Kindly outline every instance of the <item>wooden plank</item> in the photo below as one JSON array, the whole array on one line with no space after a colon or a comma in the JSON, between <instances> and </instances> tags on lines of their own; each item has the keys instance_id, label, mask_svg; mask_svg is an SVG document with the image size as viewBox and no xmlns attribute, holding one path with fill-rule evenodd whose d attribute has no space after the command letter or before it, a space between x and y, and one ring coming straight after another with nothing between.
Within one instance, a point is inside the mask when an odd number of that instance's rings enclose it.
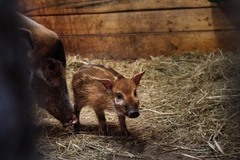
<instances>
[{"instance_id":1,"label":"wooden plank","mask_svg":"<svg viewBox=\"0 0 240 160\"><path fill-rule=\"evenodd\" d=\"M66 52L70 55L75 55L79 54L83 58L88 57L86 58L125 59L148 58L150 56L157 56L162 55L169 56L175 54L180 54L183 52L193 51L206 52L212 52L218 48L224 51L228 51L232 50L239 49L240 43L240 30L234 31L219 31L187 32L170 33L162 34L137 34L127 35L129 34L121 35L92 35L72 36L68 36L60 37L64 44Z\"/></svg>"},{"instance_id":2,"label":"wooden plank","mask_svg":"<svg viewBox=\"0 0 240 160\"><path fill-rule=\"evenodd\" d=\"M134 12L126 12L106 14L75 15L57 16L44 16L30 17L34 20L44 25L48 28L56 32L59 36L72 35L99 34L124 34L147 33L177 32L182 31L196 31L219 30L230 30L238 28L237 24L234 24L229 21L219 8L201 8L197 9L186 9L166 10L156 11ZM228 13L235 17L234 12L229 11Z\"/></svg>"},{"instance_id":3,"label":"wooden plank","mask_svg":"<svg viewBox=\"0 0 240 160\"><path fill-rule=\"evenodd\" d=\"M203 7L216 6L216 3L211 3L207 0L120 0L122 1L116 0L100 0L102 1L96 0L19 0L19 5L20 11L25 13L27 15L65 15L69 14L104 13L115 12L130 11L149 10L179 8L190 8Z\"/></svg>"}]
</instances>

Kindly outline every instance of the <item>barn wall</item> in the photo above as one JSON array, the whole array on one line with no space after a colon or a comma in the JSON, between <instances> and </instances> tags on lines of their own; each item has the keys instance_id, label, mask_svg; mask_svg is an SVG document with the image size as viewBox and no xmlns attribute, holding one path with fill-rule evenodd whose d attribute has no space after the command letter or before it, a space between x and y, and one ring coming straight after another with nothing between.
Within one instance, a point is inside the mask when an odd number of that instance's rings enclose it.
<instances>
[{"instance_id":1,"label":"barn wall","mask_svg":"<svg viewBox=\"0 0 240 160\"><path fill-rule=\"evenodd\" d=\"M211 3L207 0L118 0L36 0L19 0L20 12L28 16L39 23L54 31L59 35L63 42L67 53L71 55L79 54L83 57L94 58L134 59L139 57L146 58L153 56L178 54L189 51L211 52L219 49L224 50L235 50L239 48L240 44L240 11L237 9L240 8L240 2L237 0L232 0L222 3Z\"/></svg>"}]
</instances>

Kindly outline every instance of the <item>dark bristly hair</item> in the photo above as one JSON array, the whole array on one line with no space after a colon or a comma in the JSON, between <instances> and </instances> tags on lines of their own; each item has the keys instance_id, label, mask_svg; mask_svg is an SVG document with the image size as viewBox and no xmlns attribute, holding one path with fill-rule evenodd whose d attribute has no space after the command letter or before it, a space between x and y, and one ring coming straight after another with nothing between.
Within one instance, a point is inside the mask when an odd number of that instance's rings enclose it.
<instances>
[{"instance_id":1,"label":"dark bristly hair","mask_svg":"<svg viewBox=\"0 0 240 160\"><path fill-rule=\"evenodd\" d=\"M34 136L33 127L30 110L31 100L29 92L29 87L26 73L27 69L26 62L23 55L24 50L21 46L18 30L18 21L15 16L16 6L16 0L1 0L0 3L0 128L0 155L1 159L7 160L18 159L23 160L28 160L36 159L34 148L34 142L33 144Z\"/></svg>"}]
</instances>

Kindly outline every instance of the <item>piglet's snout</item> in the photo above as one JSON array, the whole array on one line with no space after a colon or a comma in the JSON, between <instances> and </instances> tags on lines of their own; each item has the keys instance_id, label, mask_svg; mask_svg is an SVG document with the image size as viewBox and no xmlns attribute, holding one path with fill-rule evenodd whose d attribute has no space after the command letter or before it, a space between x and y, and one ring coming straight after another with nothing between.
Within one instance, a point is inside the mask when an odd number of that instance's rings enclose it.
<instances>
[{"instance_id":1,"label":"piglet's snout","mask_svg":"<svg viewBox=\"0 0 240 160\"><path fill-rule=\"evenodd\" d=\"M129 118L135 118L139 116L140 115L138 111L139 110L137 110L133 108L129 110L128 115Z\"/></svg>"}]
</instances>

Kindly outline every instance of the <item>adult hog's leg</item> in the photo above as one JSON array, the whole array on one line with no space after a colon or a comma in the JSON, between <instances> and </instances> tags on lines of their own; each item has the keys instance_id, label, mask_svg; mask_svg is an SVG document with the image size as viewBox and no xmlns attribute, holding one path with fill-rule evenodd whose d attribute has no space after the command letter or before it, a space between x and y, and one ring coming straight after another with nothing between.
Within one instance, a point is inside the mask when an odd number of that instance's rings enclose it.
<instances>
[{"instance_id":1,"label":"adult hog's leg","mask_svg":"<svg viewBox=\"0 0 240 160\"><path fill-rule=\"evenodd\" d=\"M103 110L95 110L95 112L97 116L99 124L99 131L101 135L108 135L107 130L107 126L106 121L105 114Z\"/></svg>"},{"instance_id":2,"label":"adult hog's leg","mask_svg":"<svg viewBox=\"0 0 240 160\"><path fill-rule=\"evenodd\" d=\"M130 136L131 134L128 130L126 124L125 116L123 115L118 115L119 125L120 123L121 130L125 135L126 136Z\"/></svg>"}]
</instances>

